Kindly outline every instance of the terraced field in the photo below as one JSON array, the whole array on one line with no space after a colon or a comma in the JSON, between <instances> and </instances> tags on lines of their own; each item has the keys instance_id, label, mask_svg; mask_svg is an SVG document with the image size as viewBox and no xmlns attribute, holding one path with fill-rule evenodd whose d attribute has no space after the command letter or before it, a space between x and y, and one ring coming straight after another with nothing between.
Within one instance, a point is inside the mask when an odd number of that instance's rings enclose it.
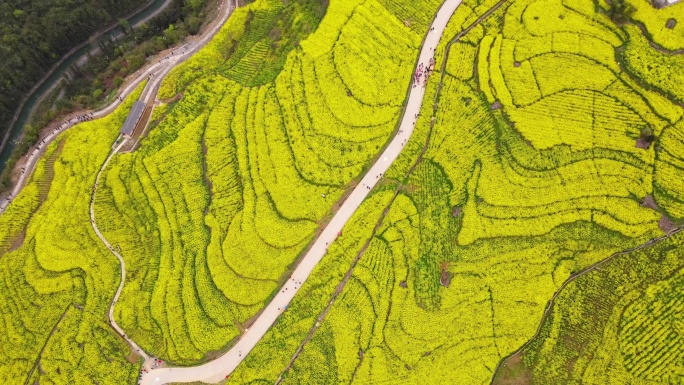
<instances>
[{"instance_id":1,"label":"terraced field","mask_svg":"<svg viewBox=\"0 0 684 385\"><path fill-rule=\"evenodd\" d=\"M90 195L96 174L107 155L134 100L142 92L140 87L119 109L105 118L80 124L60 136L59 140L50 145L22 193L0 218L0 269L1 273L0 306L2 310L0 364L0 381L7 384L133 383L140 366L125 342L117 337L111 329L106 315L118 281L118 263L92 232L88 211Z\"/></svg>"},{"instance_id":2,"label":"terraced field","mask_svg":"<svg viewBox=\"0 0 684 385\"><path fill-rule=\"evenodd\" d=\"M682 276L684 265L681 257L682 237L681 233L648 249L619 256L571 282L556 299L550 314L541 326L539 334L520 352L505 360L493 384L531 383L535 384L558 383L612 384L638 383L655 384L681 383L684 378L682 363L684 358L681 315L684 298Z\"/></svg>"},{"instance_id":3,"label":"terraced field","mask_svg":"<svg viewBox=\"0 0 684 385\"><path fill-rule=\"evenodd\" d=\"M667 237L684 222L684 79L681 74L684 43L684 3L657 11L645 0L634 0L635 11L624 25L609 19L608 5L590 0L465 0L451 20L424 85L427 93L414 132L400 156L347 225L290 306L227 381L231 383L357 384L506 384L619 383L666 384L682 382L682 235ZM209 46L169 73L158 94L165 102L153 112L153 126L136 151L115 155L102 175L94 202L98 228L126 260L127 278L113 314L119 325L147 352L177 366L207 361L232 345L290 274L297 260L396 129L421 43L441 2L398 0L257 0L237 10ZM108 325L107 310L118 283L118 264L91 230L87 213L94 180L137 93L114 114L71 130L49 147L27 186L0 219L1 317L0 379L8 383L133 383L141 364ZM638 251L605 258L636 247Z\"/></svg>"},{"instance_id":4,"label":"terraced field","mask_svg":"<svg viewBox=\"0 0 684 385\"><path fill-rule=\"evenodd\" d=\"M534 337L548 301L568 278L619 251L640 245L671 230L682 218L680 201L683 150L680 146L682 108L663 82L677 80L663 76L633 75L638 69L620 55L657 55L637 39L648 39L630 24L619 28L590 1L526 1L505 2L481 22L474 22L496 3L467 1L450 21L454 44L437 49L437 69L427 86L437 105L425 103L415 133L379 190L362 208L358 220L345 228L345 244L330 250L331 258L313 274L291 307L233 375L237 383L368 383L439 383L490 384L498 363ZM624 279L636 280L649 294L629 294L634 302L619 322L624 333L601 350L601 361L570 340L579 327L597 347L604 335L602 324L581 322L592 312L593 300L579 298L586 285L560 297L549 320L526 356L535 358L528 371L536 377L517 376L511 384L574 384L585 372L568 352L591 359L591 383L677 383L681 358L676 335L680 321L676 275L665 272L681 269L679 243L674 238L637 254L655 255L670 248L671 268L665 269L652 259L621 265L631 269L610 283L598 284L614 275L591 278L593 299L604 296L604 289L619 300L631 291L620 286ZM661 60L650 70L656 73L680 57L660 54ZM345 287L337 286L354 259L359 258ZM648 263L660 279L645 278L639 267ZM626 367L606 370L617 365L615 349L622 349ZM576 365L577 372L559 370ZM608 316L614 310L606 299Z\"/></svg>"},{"instance_id":5,"label":"terraced field","mask_svg":"<svg viewBox=\"0 0 684 385\"><path fill-rule=\"evenodd\" d=\"M279 1L261 0L237 10L220 35L208 47L172 73L162 86L161 97L183 96L135 152L116 156L108 167L95 202L99 228L111 243L119 248L131 272L114 312L118 323L144 350L176 364L188 364L205 359L208 353L221 350L236 338L285 279L296 259L349 186L384 145L399 118L421 37L392 12L416 12L394 3L389 8L377 1L332 2L327 10L314 1L284 4ZM428 22L439 4L435 1L413 24ZM274 42L275 36L286 31L290 34Z\"/></svg>"}]
</instances>

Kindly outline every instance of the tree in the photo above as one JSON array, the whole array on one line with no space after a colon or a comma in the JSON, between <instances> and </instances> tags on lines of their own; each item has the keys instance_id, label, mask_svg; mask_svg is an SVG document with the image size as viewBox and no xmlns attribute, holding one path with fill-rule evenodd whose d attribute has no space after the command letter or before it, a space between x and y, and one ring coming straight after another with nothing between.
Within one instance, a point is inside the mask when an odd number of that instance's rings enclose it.
<instances>
[{"instance_id":1,"label":"tree","mask_svg":"<svg viewBox=\"0 0 684 385\"><path fill-rule=\"evenodd\" d=\"M128 20L124 18L120 18L119 20L119 24L122 28L124 33L127 34L132 30L131 26Z\"/></svg>"},{"instance_id":2,"label":"tree","mask_svg":"<svg viewBox=\"0 0 684 385\"><path fill-rule=\"evenodd\" d=\"M192 15L185 20L185 23L187 27L188 33L191 35L195 35L199 32L201 25L201 20L199 17Z\"/></svg>"},{"instance_id":3,"label":"tree","mask_svg":"<svg viewBox=\"0 0 684 385\"><path fill-rule=\"evenodd\" d=\"M99 43L97 37L93 35L94 36L90 36L88 40L89 41L90 49L87 51L90 52L90 50L95 50L99 48Z\"/></svg>"},{"instance_id":4,"label":"tree","mask_svg":"<svg viewBox=\"0 0 684 385\"><path fill-rule=\"evenodd\" d=\"M128 64L128 66L131 72L133 72L142 67L145 63L145 55L141 52L135 52L132 54L128 54L125 58Z\"/></svg>"},{"instance_id":5,"label":"tree","mask_svg":"<svg viewBox=\"0 0 684 385\"><path fill-rule=\"evenodd\" d=\"M607 0L609 5L608 15L612 21L619 25L623 25L629 21L631 16L635 10L633 6L624 0Z\"/></svg>"},{"instance_id":6,"label":"tree","mask_svg":"<svg viewBox=\"0 0 684 385\"><path fill-rule=\"evenodd\" d=\"M167 29L163 32L163 37L165 42L167 46L170 46L178 42L179 38L179 34L174 25L170 24Z\"/></svg>"}]
</instances>

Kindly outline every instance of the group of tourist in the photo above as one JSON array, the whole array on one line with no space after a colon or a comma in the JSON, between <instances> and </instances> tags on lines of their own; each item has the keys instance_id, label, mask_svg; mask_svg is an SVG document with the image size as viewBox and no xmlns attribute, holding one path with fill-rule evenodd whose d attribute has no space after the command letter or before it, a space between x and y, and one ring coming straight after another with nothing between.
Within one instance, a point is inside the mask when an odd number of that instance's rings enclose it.
<instances>
[{"instance_id":1,"label":"group of tourist","mask_svg":"<svg viewBox=\"0 0 684 385\"><path fill-rule=\"evenodd\" d=\"M79 116L75 118L71 118L68 120L58 125L56 129L53 130L51 134L53 135L67 127L75 120L82 122L93 119L93 114L91 111L90 113ZM35 150L31 154L32 156L36 154L46 142L48 140L47 136L39 141L38 145ZM11 202L13 195L9 194L5 199L8 203ZM24 174L26 171L26 166L21 168L20 174Z\"/></svg>"},{"instance_id":2,"label":"group of tourist","mask_svg":"<svg viewBox=\"0 0 684 385\"><path fill-rule=\"evenodd\" d=\"M421 84L424 88L427 84L428 78L434 70L435 60L433 57L429 61L427 66L422 63L419 64L418 68L414 74L414 81L413 88L417 84Z\"/></svg>"},{"instance_id":3,"label":"group of tourist","mask_svg":"<svg viewBox=\"0 0 684 385\"><path fill-rule=\"evenodd\" d=\"M65 128L67 128L73 121L82 122L88 121L94 119L94 114L91 112L86 114L78 116L75 118L71 118L64 122L58 125L56 129L53 130L51 134L53 135ZM32 154L33 155L40 150L43 144L45 144L48 139L48 137L41 139L38 145ZM24 174L26 170L26 167L21 167L21 174Z\"/></svg>"},{"instance_id":4,"label":"group of tourist","mask_svg":"<svg viewBox=\"0 0 684 385\"><path fill-rule=\"evenodd\" d=\"M155 369L163 363L162 359L154 358L153 363L152 361L151 369ZM140 384L142 380L142 376L150 371L143 366L139 375L138 384Z\"/></svg>"}]
</instances>

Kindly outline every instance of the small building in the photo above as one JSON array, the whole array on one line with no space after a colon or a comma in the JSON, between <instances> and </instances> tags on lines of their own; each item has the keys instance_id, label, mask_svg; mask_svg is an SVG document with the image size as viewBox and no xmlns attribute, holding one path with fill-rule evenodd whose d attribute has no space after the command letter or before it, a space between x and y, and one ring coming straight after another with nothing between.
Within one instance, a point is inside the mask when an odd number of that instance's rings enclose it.
<instances>
[{"instance_id":1,"label":"small building","mask_svg":"<svg viewBox=\"0 0 684 385\"><path fill-rule=\"evenodd\" d=\"M145 109L146 105L141 100L137 100L134 104L132 108L121 129L121 134L127 137L131 137Z\"/></svg>"}]
</instances>

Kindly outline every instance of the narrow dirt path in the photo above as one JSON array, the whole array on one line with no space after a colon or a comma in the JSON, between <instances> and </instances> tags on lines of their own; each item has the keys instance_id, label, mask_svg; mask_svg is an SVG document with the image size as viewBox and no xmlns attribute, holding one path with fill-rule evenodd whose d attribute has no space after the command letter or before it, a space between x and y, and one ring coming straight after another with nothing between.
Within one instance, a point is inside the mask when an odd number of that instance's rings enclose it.
<instances>
[{"instance_id":1,"label":"narrow dirt path","mask_svg":"<svg viewBox=\"0 0 684 385\"><path fill-rule=\"evenodd\" d=\"M45 342L42 347L31 369L28 373L23 385L28 385L29 382L35 370L38 366L42 357L43 353L47 346L50 340L56 331L57 331L60 324L66 315L68 311L73 305L72 303L69 303L62 314L58 321L56 322L51 331L48 335Z\"/></svg>"},{"instance_id":2,"label":"narrow dirt path","mask_svg":"<svg viewBox=\"0 0 684 385\"><path fill-rule=\"evenodd\" d=\"M371 242L381 227L393 203L401 190L401 186L396 189L395 193L390 202L385 208L383 212L373 229L371 235L366 241L352 263L349 269L342 280L337 286L325 309L321 312L314 325L310 330L305 338L298 347L288 365L284 368L275 384L277 385L282 382L284 373L290 370L292 366L310 340L311 340L334 304L338 296L342 293L353 273L354 269L363 255L364 255Z\"/></svg>"}]
</instances>

